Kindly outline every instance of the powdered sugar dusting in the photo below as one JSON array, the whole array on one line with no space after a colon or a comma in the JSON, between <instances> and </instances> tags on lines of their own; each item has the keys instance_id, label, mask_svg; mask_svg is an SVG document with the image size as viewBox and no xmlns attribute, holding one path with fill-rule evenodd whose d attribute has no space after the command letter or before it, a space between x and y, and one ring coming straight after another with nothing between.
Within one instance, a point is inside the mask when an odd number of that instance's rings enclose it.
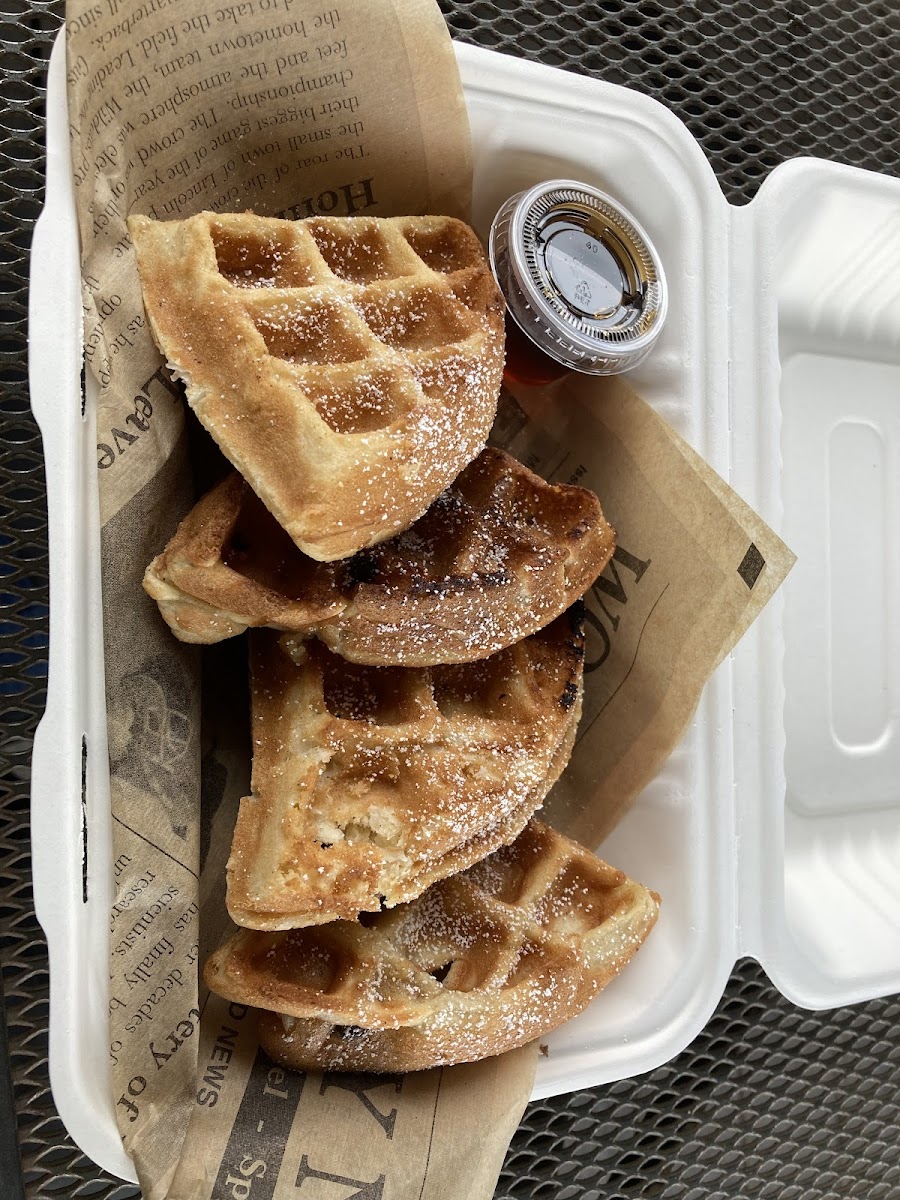
<instances>
[{"instance_id":1,"label":"powdered sugar dusting","mask_svg":"<svg viewBox=\"0 0 900 1200\"><path fill-rule=\"evenodd\" d=\"M194 559L176 537L163 558L163 586L184 584L200 591L211 608L230 615L232 624L272 626L315 633L331 648L352 661L418 665L475 660L510 645L554 619L601 570L615 543L593 494L581 488L549 486L502 451L487 448L433 503L416 523L393 538L338 564L315 563L298 550L247 488L236 521L218 516L213 496L200 502L213 508L204 521L231 530L218 555L237 575L223 578L214 548L203 540ZM362 403L351 408L376 423L386 415L378 408L391 390L375 367L357 377ZM319 384L316 398L338 420L343 393L327 381ZM388 507L369 508L365 495L358 500L359 515L386 516ZM196 629L199 613L175 609L170 614L177 623L180 610ZM240 575L259 584L253 592L242 584ZM179 574L186 557L189 571Z\"/></svg>"},{"instance_id":2,"label":"powdered sugar dusting","mask_svg":"<svg viewBox=\"0 0 900 1200\"><path fill-rule=\"evenodd\" d=\"M260 921L297 924L378 909L381 901L392 906L418 894L433 880L465 867L519 832L554 780L554 758L574 715L556 701L569 685L580 687L582 660L571 640L571 624L565 616L546 630L487 659L464 665L428 668L382 668L355 666L311 643L302 662L295 660L296 639L286 639L284 650L268 639L254 666L254 788L262 806L242 806L237 838L259 847L253 859L245 856L232 880L228 903Z\"/></svg>"},{"instance_id":3,"label":"powdered sugar dusting","mask_svg":"<svg viewBox=\"0 0 900 1200\"><path fill-rule=\"evenodd\" d=\"M436 218L323 217L293 223L245 214L200 213L181 222L146 222L141 231L145 302L163 351L186 382L189 404L296 543L318 559L332 561L408 527L484 445L496 413L503 363L503 304L474 233L455 220ZM376 401L352 380L375 367L392 380ZM319 370L328 377L315 395ZM185 272L185 246L191 260Z\"/></svg>"},{"instance_id":4,"label":"powdered sugar dusting","mask_svg":"<svg viewBox=\"0 0 900 1200\"><path fill-rule=\"evenodd\" d=\"M290 1065L359 1070L407 1070L453 1062L470 1061L515 1047L542 1035L579 1012L632 957L656 921L657 904L651 894L558 833L533 821L518 840L462 875L433 885L418 899L361 925L342 921L317 932L348 948L355 965L338 987L312 997L295 989L289 965L293 951L296 972L302 970L294 934L282 935L283 961L278 973L284 984L266 1000L290 1018L263 1022L263 1044L270 1055ZM262 934L246 934L219 954L235 978L248 959L247 946ZM506 902L481 885L485 880L508 879L516 875L519 900ZM256 981L243 969L244 990L234 998L253 1004ZM604 899L585 908L577 895L582 885Z\"/></svg>"}]
</instances>

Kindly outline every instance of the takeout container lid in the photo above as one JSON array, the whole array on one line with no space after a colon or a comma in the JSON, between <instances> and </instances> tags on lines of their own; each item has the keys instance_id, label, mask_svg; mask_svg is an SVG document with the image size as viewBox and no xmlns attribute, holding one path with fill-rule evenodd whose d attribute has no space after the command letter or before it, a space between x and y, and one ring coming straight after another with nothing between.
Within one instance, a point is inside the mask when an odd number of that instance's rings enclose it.
<instances>
[{"instance_id":1,"label":"takeout container lid","mask_svg":"<svg viewBox=\"0 0 900 1200\"><path fill-rule=\"evenodd\" d=\"M617 197L647 230L663 261L669 284L669 316L652 354L632 373L633 384L796 551L800 559L785 584L709 681L684 741L603 846L603 855L665 896L659 926L628 970L584 1014L548 1038L550 1055L538 1059L535 1098L649 1071L674 1056L703 1028L719 1001L736 958L755 956L785 995L809 1009L853 1003L900 989L900 436L897 276L900 265L900 181L808 158L777 167L748 206L729 206L697 142L671 112L642 94L461 44L457 52L472 124L475 156L475 223L482 235L507 197L556 176L584 180ZM32 405L43 435L47 466L51 576L51 636L47 710L35 740L31 799L36 910L49 942L51 973L50 1074L57 1107L77 1144L106 1170L134 1179L116 1129L107 1032L108 918L113 888L101 628L98 519L90 387L82 416L80 286L65 103L64 43L60 35L50 63L47 200L34 234L30 301Z\"/></svg>"}]
</instances>

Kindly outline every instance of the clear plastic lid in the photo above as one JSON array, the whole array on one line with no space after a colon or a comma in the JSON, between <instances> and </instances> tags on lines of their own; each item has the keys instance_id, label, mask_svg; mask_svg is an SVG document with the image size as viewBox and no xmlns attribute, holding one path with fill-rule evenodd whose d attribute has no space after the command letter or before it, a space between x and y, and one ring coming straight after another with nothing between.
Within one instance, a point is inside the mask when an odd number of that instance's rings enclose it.
<instances>
[{"instance_id":1,"label":"clear plastic lid","mask_svg":"<svg viewBox=\"0 0 900 1200\"><path fill-rule=\"evenodd\" d=\"M667 292L662 267L652 243L636 221L611 198L594 187L568 180L551 180L509 198L496 215L490 232L491 266L517 326L546 354L569 368L590 374L612 374L631 369L647 355L662 328L666 314Z\"/></svg>"}]
</instances>

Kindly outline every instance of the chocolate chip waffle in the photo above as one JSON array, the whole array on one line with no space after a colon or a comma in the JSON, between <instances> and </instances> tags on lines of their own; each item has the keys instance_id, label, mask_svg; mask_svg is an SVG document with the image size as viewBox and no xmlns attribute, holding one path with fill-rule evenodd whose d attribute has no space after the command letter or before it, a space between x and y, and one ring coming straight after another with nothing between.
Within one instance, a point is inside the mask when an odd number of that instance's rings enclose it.
<instances>
[{"instance_id":1,"label":"chocolate chip waffle","mask_svg":"<svg viewBox=\"0 0 900 1200\"><path fill-rule=\"evenodd\" d=\"M503 364L503 303L476 235L460 221L444 217L318 218L294 222L240 214L205 213L181 221L159 222L138 215L129 219L150 327L171 368L184 381L189 403L224 453L303 552L320 562L343 558L409 527L483 447L495 415Z\"/></svg>"},{"instance_id":2,"label":"chocolate chip waffle","mask_svg":"<svg viewBox=\"0 0 900 1200\"><path fill-rule=\"evenodd\" d=\"M427 668L367 667L349 664L318 643L266 632L252 634L252 712L254 753L250 796L241 801L228 867L227 909L238 924L259 929L284 929L349 918L413 899L438 879L464 869L517 836L567 763L580 713L583 663L582 605L578 604L542 631L478 663Z\"/></svg>"},{"instance_id":3,"label":"chocolate chip waffle","mask_svg":"<svg viewBox=\"0 0 900 1200\"><path fill-rule=\"evenodd\" d=\"M659 897L551 828L532 820L518 839L458 876L435 883L417 900L361 922L341 921L315 928L275 933L242 930L211 957L203 974L210 989L230 1000L262 1009L259 1040L272 1060L291 1068L383 1072L401 1072L484 1058L519 1046L546 1033L577 1014L632 958L657 920Z\"/></svg>"},{"instance_id":4,"label":"chocolate chip waffle","mask_svg":"<svg viewBox=\"0 0 900 1200\"><path fill-rule=\"evenodd\" d=\"M200 501L146 572L144 586L177 636L186 641L211 643L260 625L315 635L349 661L369 664L422 666L472 661L503 649L552 621L589 587L613 554L616 533L604 519L597 496L584 488L549 485L500 449L487 448L407 532L338 564L316 563L297 549L239 475L231 475Z\"/></svg>"}]
</instances>

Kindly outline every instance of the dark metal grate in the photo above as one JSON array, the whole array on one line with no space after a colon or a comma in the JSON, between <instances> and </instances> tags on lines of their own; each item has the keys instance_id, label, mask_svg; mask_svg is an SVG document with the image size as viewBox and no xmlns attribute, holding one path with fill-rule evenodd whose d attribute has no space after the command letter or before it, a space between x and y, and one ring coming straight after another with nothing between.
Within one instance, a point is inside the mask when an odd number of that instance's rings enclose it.
<instances>
[{"instance_id":1,"label":"dark metal grate","mask_svg":"<svg viewBox=\"0 0 900 1200\"><path fill-rule=\"evenodd\" d=\"M648 1076L531 1105L509 1151L496 1200L752 1200L896 1200L900 1192L900 1000L888 999L820 1015L798 1010L774 990L756 963L740 963L715 1015L692 1047Z\"/></svg>"},{"instance_id":2,"label":"dark metal grate","mask_svg":"<svg viewBox=\"0 0 900 1200\"><path fill-rule=\"evenodd\" d=\"M533 0L439 0L452 32L458 38L643 91L676 111L702 145L731 203L749 201L764 176L783 159L809 154L894 174L900 160L900 125L896 117L900 52L900 9L894 0L849 0L842 4L808 0Z\"/></svg>"},{"instance_id":3,"label":"dark metal grate","mask_svg":"<svg viewBox=\"0 0 900 1200\"><path fill-rule=\"evenodd\" d=\"M498 1200L744 1200L900 1200L900 1000L889 999L818 1016L797 1011L773 989L755 963L739 964L713 1020L691 1049L647 1077L531 1105L513 1142L498 1189ZM816 0L594 0L440 0L452 32L459 38L638 88L674 108L702 144L730 201L749 200L761 179L783 159L803 152L892 173L900 160L900 125L897 121L900 9L895 0L848 0L841 6ZM138 1192L98 1171L68 1140L53 1107L47 1076L47 951L32 909L27 815L30 742L43 706L47 635L46 519L40 440L28 410L26 378L27 255L31 228L41 206L46 60L64 8L60 0L0 0L0 409L3 425L0 467L0 945L22 1163L28 1196L125 1200ZM0 1140L0 1198L12 1177Z\"/></svg>"},{"instance_id":4,"label":"dark metal grate","mask_svg":"<svg viewBox=\"0 0 900 1200\"><path fill-rule=\"evenodd\" d=\"M31 739L44 703L47 635L47 568L46 517L40 437L29 413L26 374L26 331L28 248L31 227L39 212L42 192L45 67L51 37L59 22L47 5L30 7L4 0L0 4L0 347L0 410L3 432L0 448L0 791L0 950L19 1131L27 1154L37 1155L65 1138L54 1112L47 1079L46 1036L48 982L45 944L32 909L28 831L28 788ZM11 1164L2 1160L0 1178L11 1181Z\"/></svg>"}]
</instances>

